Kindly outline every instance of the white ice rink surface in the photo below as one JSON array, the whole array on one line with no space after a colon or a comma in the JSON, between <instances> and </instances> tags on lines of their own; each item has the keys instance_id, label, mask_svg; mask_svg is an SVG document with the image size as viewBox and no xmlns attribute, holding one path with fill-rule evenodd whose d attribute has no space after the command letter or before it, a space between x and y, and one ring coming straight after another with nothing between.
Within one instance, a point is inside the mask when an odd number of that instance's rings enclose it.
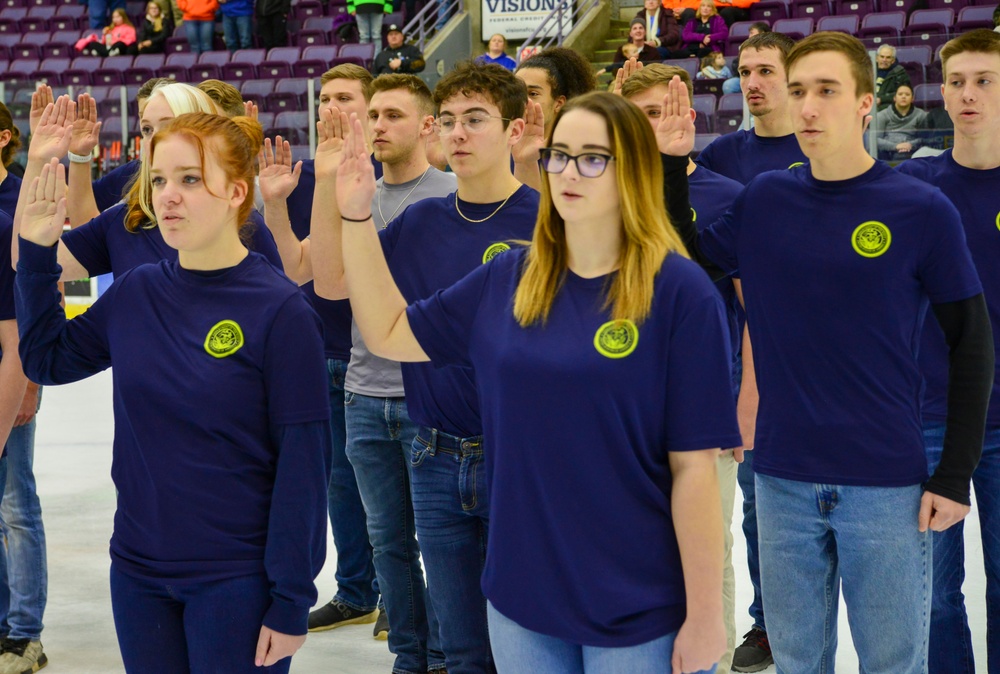
<instances>
[{"instance_id":1,"label":"white ice rink surface","mask_svg":"<svg viewBox=\"0 0 1000 674\"><path fill-rule=\"evenodd\" d=\"M110 371L76 384L46 388L38 421L35 454L35 470L48 543L49 590L43 642L50 663L45 671L54 674L116 674L124 672L115 637L108 587L109 548L115 497L110 471L113 429ZM385 643L371 639L372 626L361 624L310 636L290 667L293 674L384 674L391 671L393 659ZM977 513L974 507L966 527L967 563L966 591L978 670L985 673L985 581ZM737 593L737 626L740 636L751 627L746 610L753 596L745 565L744 540L739 525L741 514L738 496L734 526ZM845 606L840 610L837 672L858 672L858 664L851 642ZM317 581L320 601L328 601L337 588L334 577L335 554L331 538L327 563Z\"/></svg>"}]
</instances>

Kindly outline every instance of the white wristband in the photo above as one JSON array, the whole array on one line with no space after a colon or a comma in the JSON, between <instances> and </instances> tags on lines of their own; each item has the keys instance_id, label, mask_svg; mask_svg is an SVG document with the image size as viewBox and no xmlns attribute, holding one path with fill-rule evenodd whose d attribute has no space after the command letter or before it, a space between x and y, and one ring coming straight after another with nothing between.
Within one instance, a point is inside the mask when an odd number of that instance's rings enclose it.
<instances>
[{"instance_id":1,"label":"white wristband","mask_svg":"<svg viewBox=\"0 0 1000 674\"><path fill-rule=\"evenodd\" d=\"M93 158L92 155L82 155L76 154L72 152L67 152L70 163L85 164L90 164Z\"/></svg>"}]
</instances>

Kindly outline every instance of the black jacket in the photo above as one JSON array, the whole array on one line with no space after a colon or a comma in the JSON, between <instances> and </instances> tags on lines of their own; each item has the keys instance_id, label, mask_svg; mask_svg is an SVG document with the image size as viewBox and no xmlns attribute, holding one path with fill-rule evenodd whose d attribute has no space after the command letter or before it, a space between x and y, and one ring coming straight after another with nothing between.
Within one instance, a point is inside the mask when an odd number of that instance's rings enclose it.
<instances>
[{"instance_id":1,"label":"black jacket","mask_svg":"<svg viewBox=\"0 0 1000 674\"><path fill-rule=\"evenodd\" d=\"M372 71L375 76L390 73L417 73L423 71L426 64L423 56L419 49L413 45L405 44L398 49L383 49L374 60ZM396 58L400 58L402 62L399 68L395 71L390 68L389 62Z\"/></svg>"}]
</instances>

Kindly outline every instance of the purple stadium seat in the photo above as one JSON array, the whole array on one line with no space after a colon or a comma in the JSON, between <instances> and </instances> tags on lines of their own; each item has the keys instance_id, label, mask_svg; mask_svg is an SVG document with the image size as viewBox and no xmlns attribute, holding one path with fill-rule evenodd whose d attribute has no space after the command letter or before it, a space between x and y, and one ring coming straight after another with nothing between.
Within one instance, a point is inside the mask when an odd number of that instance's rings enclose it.
<instances>
[{"instance_id":1,"label":"purple stadium seat","mask_svg":"<svg viewBox=\"0 0 1000 674\"><path fill-rule=\"evenodd\" d=\"M375 45L371 43L365 44L345 44L340 47L338 53L338 58L358 58L363 59L368 65L374 58Z\"/></svg>"},{"instance_id":2,"label":"purple stadium seat","mask_svg":"<svg viewBox=\"0 0 1000 674\"><path fill-rule=\"evenodd\" d=\"M318 60L327 63L332 62L338 55L339 47L335 45L320 45L304 48L302 54L302 59Z\"/></svg>"},{"instance_id":3,"label":"purple stadium seat","mask_svg":"<svg viewBox=\"0 0 1000 674\"><path fill-rule=\"evenodd\" d=\"M9 53L12 60L21 59L40 59L40 48L36 45L30 44L26 44L22 42L14 46L8 48Z\"/></svg>"},{"instance_id":4,"label":"purple stadium seat","mask_svg":"<svg viewBox=\"0 0 1000 674\"><path fill-rule=\"evenodd\" d=\"M259 78L271 78L275 79L284 78L292 77L292 63L285 61L271 61L269 60L262 63L257 66L257 74Z\"/></svg>"},{"instance_id":5,"label":"purple stadium seat","mask_svg":"<svg viewBox=\"0 0 1000 674\"><path fill-rule=\"evenodd\" d=\"M220 79L221 74L220 69L216 64L209 64L199 63L191 68L189 77L191 81L197 82L209 79Z\"/></svg>"},{"instance_id":6,"label":"purple stadium seat","mask_svg":"<svg viewBox=\"0 0 1000 674\"><path fill-rule=\"evenodd\" d=\"M300 145L291 145L291 152L293 162L310 160L310 147L306 144L302 144Z\"/></svg>"},{"instance_id":7,"label":"purple stadium seat","mask_svg":"<svg viewBox=\"0 0 1000 674\"><path fill-rule=\"evenodd\" d=\"M94 85L105 85L110 86L117 85L121 85L125 83L125 73L128 68L132 66L133 60L133 56L110 56L104 59L101 67L93 72L91 79Z\"/></svg>"},{"instance_id":8,"label":"purple stadium seat","mask_svg":"<svg viewBox=\"0 0 1000 674\"><path fill-rule=\"evenodd\" d=\"M300 30L297 35L297 45L301 48L307 48L311 46L319 46L328 44L327 37L328 33L321 30Z\"/></svg>"},{"instance_id":9,"label":"purple stadium seat","mask_svg":"<svg viewBox=\"0 0 1000 674\"><path fill-rule=\"evenodd\" d=\"M298 111L302 109L298 95L291 92L278 92L269 94L264 101L264 107L268 112L277 113L281 113L287 111Z\"/></svg>"},{"instance_id":10,"label":"purple stadium seat","mask_svg":"<svg viewBox=\"0 0 1000 674\"><path fill-rule=\"evenodd\" d=\"M29 17L18 20L18 26L22 33L23 34L38 32L49 32L48 19Z\"/></svg>"},{"instance_id":11,"label":"purple stadium seat","mask_svg":"<svg viewBox=\"0 0 1000 674\"><path fill-rule=\"evenodd\" d=\"M308 126L311 122L309 113L304 111L288 111L277 113L274 124L271 130L275 135L281 135L285 140L289 140L293 145L308 143Z\"/></svg>"},{"instance_id":12,"label":"purple stadium seat","mask_svg":"<svg viewBox=\"0 0 1000 674\"><path fill-rule=\"evenodd\" d=\"M740 22L734 22L730 28L727 40L726 55L734 55L738 54L738 47L747 39L750 26L755 22L742 21Z\"/></svg>"},{"instance_id":13,"label":"purple stadium seat","mask_svg":"<svg viewBox=\"0 0 1000 674\"><path fill-rule=\"evenodd\" d=\"M40 65L40 70L61 73L69 69L70 67L71 59L64 57L60 58L45 58Z\"/></svg>"},{"instance_id":14,"label":"purple stadium seat","mask_svg":"<svg viewBox=\"0 0 1000 674\"><path fill-rule=\"evenodd\" d=\"M918 107L925 109L943 106L943 97L941 91L940 84L935 84L926 83L914 86L914 104Z\"/></svg>"},{"instance_id":15,"label":"purple stadium seat","mask_svg":"<svg viewBox=\"0 0 1000 674\"><path fill-rule=\"evenodd\" d=\"M257 71L256 66L248 63L240 62L236 63L230 63L221 67L221 77L224 81L237 82L255 79L257 78Z\"/></svg>"},{"instance_id":16,"label":"purple stadium seat","mask_svg":"<svg viewBox=\"0 0 1000 674\"><path fill-rule=\"evenodd\" d=\"M0 34L8 34L17 36L19 38L21 34L16 20L0 18Z\"/></svg>"},{"instance_id":17,"label":"purple stadium seat","mask_svg":"<svg viewBox=\"0 0 1000 674\"><path fill-rule=\"evenodd\" d=\"M197 61L198 55L188 52L176 52L167 54L164 66L158 70L157 75L170 78L182 82L187 82L191 80L190 72L195 66Z\"/></svg>"},{"instance_id":18,"label":"purple stadium seat","mask_svg":"<svg viewBox=\"0 0 1000 674\"><path fill-rule=\"evenodd\" d=\"M258 121L265 131L265 135L269 136L271 135L269 131L270 127L273 126L275 115L274 113L266 112L260 111L262 112L258 112Z\"/></svg>"},{"instance_id":19,"label":"purple stadium seat","mask_svg":"<svg viewBox=\"0 0 1000 674\"><path fill-rule=\"evenodd\" d=\"M292 94L296 96L298 101L298 105L297 109L306 111L308 103L308 79L302 79L294 78L286 80L280 80L275 83L274 92L282 94Z\"/></svg>"},{"instance_id":20,"label":"purple stadium seat","mask_svg":"<svg viewBox=\"0 0 1000 674\"><path fill-rule=\"evenodd\" d=\"M108 97L98 102L97 107L99 117L102 121L112 117L120 117L122 110L120 99L117 97Z\"/></svg>"},{"instance_id":21,"label":"purple stadium seat","mask_svg":"<svg viewBox=\"0 0 1000 674\"><path fill-rule=\"evenodd\" d=\"M977 28L993 28L993 22L992 18L993 10L987 6L967 6L959 10L958 16L954 28L956 34L962 33Z\"/></svg>"},{"instance_id":22,"label":"purple stadium seat","mask_svg":"<svg viewBox=\"0 0 1000 674\"><path fill-rule=\"evenodd\" d=\"M776 32L782 33L796 40L812 34L813 30L813 20L808 18L803 19L783 19L776 21L771 28Z\"/></svg>"},{"instance_id":23,"label":"purple stadium seat","mask_svg":"<svg viewBox=\"0 0 1000 674\"><path fill-rule=\"evenodd\" d=\"M242 82L241 89L241 95L245 101L252 101L257 103L259 108L266 109L265 100L274 90L274 81L269 79L250 79Z\"/></svg>"},{"instance_id":24,"label":"purple stadium seat","mask_svg":"<svg viewBox=\"0 0 1000 674\"><path fill-rule=\"evenodd\" d=\"M124 78L127 84L136 84L140 85L156 76L159 71L165 64L165 55L161 54L141 54L135 57L131 67L126 70L124 74Z\"/></svg>"},{"instance_id":25,"label":"purple stadium seat","mask_svg":"<svg viewBox=\"0 0 1000 674\"><path fill-rule=\"evenodd\" d=\"M64 17L56 16L47 20L46 25L47 29L51 31L75 31L81 28L81 21L87 21L84 19L80 19L72 17Z\"/></svg>"},{"instance_id":26,"label":"purple stadium seat","mask_svg":"<svg viewBox=\"0 0 1000 674\"><path fill-rule=\"evenodd\" d=\"M121 116L109 116L101 120L102 124L100 132L100 143L105 144L121 140L122 132Z\"/></svg>"},{"instance_id":27,"label":"purple stadium seat","mask_svg":"<svg viewBox=\"0 0 1000 674\"><path fill-rule=\"evenodd\" d=\"M190 52L190 46L186 37L182 37L172 36L167 39L165 50L167 54L184 53Z\"/></svg>"},{"instance_id":28,"label":"purple stadium seat","mask_svg":"<svg viewBox=\"0 0 1000 674\"><path fill-rule=\"evenodd\" d=\"M21 44L31 44L40 47L46 43L51 41L51 34L46 31L39 31L41 32L28 33L21 36Z\"/></svg>"},{"instance_id":29,"label":"purple stadium seat","mask_svg":"<svg viewBox=\"0 0 1000 674\"><path fill-rule=\"evenodd\" d=\"M971 0L970 4L974 6L995 6L995 3L991 0Z\"/></svg>"},{"instance_id":30,"label":"purple stadium seat","mask_svg":"<svg viewBox=\"0 0 1000 674\"><path fill-rule=\"evenodd\" d=\"M271 49L267 54L266 61L275 62L280 62L293 63L301 57L301 50L297 47L277 47Z\"/></svg>"},{"instance_id":31,"label":"purple stadium seat","mask_svg":"<svg viewBox=\"0 0 1000 674\"><path fill-rule=\"evenodd\" d=\"M944 43L949 39L951 27L954 23L954 9L929 9L927 10L917 10L910 16L910 20L903 32L904 43L908 45L926 45L932 48Z\"/></svg>"},{"instance_id":32,"label":"purple stadium seat","mask_svg":"<svg viewBox=\"0 0 1000 674\"><path fill-rule=\"evenodd\" d=\"M716 104L716 97L713 95L696 95L692 98L692 108L697 112L696 121L696 133L708 133L712 132L712 121L714 116Z\"/></svg>"},{"instance_id":33,"label":"purple stadium seat","mask_svg":"<svg viewBox=\"0 0 1000 674\"><path fill-rule=\"evenodd\" d=\"M119 96L119 87L103 85L90 86L90 94L92 98L99 103L104 100L113 97L117 99Z\"/></svg>"},{"instance_id":34,"label":"purple stadium seat","mask_svg":"<svg viewBox=\"0 0 1000 674\"><path fill-rule=\"evenodd\" d=\"M826 16L819 19L816 26L816 32L827 31L841 32L851 35L857 35L860 24L860 17L857 15L848 14L836 16Z\"/></svg>"},{"instance_id":35,"label":"purple stadium seat","mask_svg":"<svg viewBox=\"0 0 1000 674\"><path fill-rule=\"evenodd\" d=\"M31 76L39 69L40 61L36 58L18 58L11 61L7 69L6 74L17 79L22 79L27 76Z\"/></svg>"},{"instance_id":36,"label":"purple stadium seat","mask_svg":"<svg viewBox=\"0 0 1000 674\"><path fill-rule=\"evenodd\" d=\"M887 40L896 41L905 26L906 14L901 10L881 13L874 13L864 16L858 35L861 38L870 38L877 44Z\"/></svg>"},{"instance_id":37,"label":"purple stadium seat","mask_svg":"<svg viewBox=\"0 0 1000 674\"><path fill-rule=\"evenodd\" d=\"M880 8L883 12L894 11L902 11L908 14L913 10L915 6L919 4L923 0L880 0Z\"/></svg>"},{"instance_id":38,"label":"purple stadium seat","mask_svg":"<svg viewBox=\"0 0 1000 674\"><path fill-rule=\"evenodd\" d=\"M693 88L695 96L702 95L710 95L715 98L722 96L722 92L723 79L697 79L693 81Z\"/></svg>"},{"instance_id":39,"label":"purple stadium seat","mask_svg":"<svg viewBox=\"0 0 1000 674\"><path fill-rule=\"evenodd\" d=\"M36 18L47 19L56 15L57 9L55 6L49 5L33 5L28 10L27 16Z\"/></svg>"},{"instance_id":40,"label":"purple stadium seat","mask_svg":"<svg viewBox=\"0 0 1000 674\"><path fill-rule=\"evenodd\" d=\"M804 18L808 18L815 21L821 17L829 15L830 11L827 0L792 0L791 9L791 17L800 19Z\"/></svg>"},{"instance_id":41,"label":"purple stadium seat","mask_svg":"<svg viewBox=\"0 0 1000 674\"><path fill-rule=\"evenodd\" d=\"M773 24L776 20L788 18L788 8L786 3L780 0L762 0L750 6L750 21L766 21Z\"/></svg>"},{"instance_id":42,"label":"purple stadium seat","mask_svg":"<svg viewBox=\"0 0 1000 674\"><path fill-rule=\"evenodd\" d=\"M200 55L197 62L200 65L211 64L220 67L230 62L230 55L228 51L208 51L210 52L205 52Z\"/></svg>"},{"instance_id":43,"label":"purple stadium seat","mask_svg":"<svg viewBox=\"0 0 1000 674\"><path fill-rule=\"evenodd\" d=\"M73 60L69 69L63 73L61 80L61 84L65 86L71 85L76 87L83 86L91 85L90 73L100 67L101 61L101 57L81 56Z\"/></svg>"},{"instance_id":44,"label":"purple stadium seat","mask_svg":"<svg viewBox=\"0 0 1000 674\"><path fill-rule=\"evenodd\" d=\"M164 67L171 66L179 66L189 68L195 66L198 60L198 55L191 53L173 53L166 56Z\"/></svg>"},{"instance_id":45,"label":"purple stadium seat","mask_svg":"<svg viewBox=\"0 0 1000 674\"><path fill-rule=\"evenodd\" d=\"M230 63L243 63L256 65L266 60L267 54L266 49L242 49L237 51L230 57Z\"/></svg>"},{"instance_id":46,"label":"purple stadium seat","mask_svg":"<svg viewBox=\"0 0 1000 674\"><path fill-rule=\"evenodd\" d=\"M70 58L75 55L75 51L70 43L51 41L40 46L41 58Z\"/></svg>"},{"instance_id":47,"label":"purple stadium seat","mask_svg":"<svg viewBox=\"0 0 1000 674\"><path fill-rule=\"evenodd\" d=\"M12 7L12 8L25 6L24 0L0 0L0 9L5 8Z\"/></svg>"},{"instance_id":48,"label":"purple stadium seat","mask_svg":"<svg viewBox=\"0 0 1000 674\"><path fill-rule=\"evenodd\" d=\"M60 17L79 18L87 17L87 7L74 2L73 4L66 4L58 6L54 15Z\"/></svg>"},{"instance_id":49,"label":"purple stadium seat","mask_svg":"<svg viewBox=\"0 0 1000 674\"><path fill-rule=\"evenodd\" d=\"M51 34L51 42L73 45L76 41L82 37L81 31L73 29L74 30L56 31Z\"/></svg>"},{"instance_id":50,"label":"purple stadium seat","mask_svg":"<svg viewBox=\"0 0 1000 674\"><path fill-rule=\"evenodd\" d=\"M27 16L28 7L19 6L17 7L4 7L0 12L0 19L7 19L15 21L19 21Z\"/></svg>"},{"instance_id":51,"label":"purple stadium seat","mask_svg":"<svg viewBox=\"0 0 1000 674\"><path fill-rule=\"evenodd\" d=\"M729 111L738 110L742 112L743 108L743 95L740 93L732 93L728 94L724 94L718 101L718 111Z\"/></svg>"},{"instance_id":52,"label":"purple stadium seat","mask_svg":"<svg viewBox=\"0 0 1000 674\"><path fill-rule=\"evenodd\" d=\"M906 71L910 81L911 85L915 86L924 83L926 80L926 73L924 67L918 63L910 62L900 62L900 64Z\"/></svg>"},{"instance_id":53,"label":"purple stadium seat","mask_svg":"<svg viewBox=\"0 0 1000 674\"><path fill-rule=\"evenodd\" d=\"M305 19L302 25L302 30L316 30L323 31L327 33L332 33L334 26L334 21L333 17L323 16L314 16Z\"/></svg>"},{"instance_id":54,"label":"purple stadium seat","mask_svg":"<svg viewBox=\"0 0 1000 674\"><path fill-rule=\"evenodd\" d=\"M707 147L711 142L720 137L720 134L714 133L705 133L696 135L694 146L694 151L699 153Z\"/></svg>"},{"instance_id":55,"label":"purple stadium seat","mask_svg":"<svg viewBox=\"0 0 1000 674\"><path fill-rule=\"evenodd\" d=\"M293 64L292 75L296 78L318 78L330 68L329 62L317 59L303 59Z\"/></svg>"},{"instance_id":56,"label":"purple stadium seat","mask_svg":"<svg viewBox=\"0 0 1000 674\"><path fill-rule=\"evenodd\" d=\"M677 67L687 70L693 80L696 76L699 66L699 65L696 59L670 59L662 62L665 65Z\"/></svg>"},{"instance_id":57,"label":"purple stadium seat","mask_svg":"<svg viewBox=\"0 0 1000 674\"><path fill-rule=\"evenodd\" d=\"M292 9L294 17L299 20L304 20L313 17L323 16L324 11L323 6L319 0L301 0L297 4L293 5Z\"/></svg>"},{"instance_id":58,"label":"purple stadium seat","mask_svg":"<svg viewBox=\"0 0 1000 674\"><path fill-rule=\"evenodd\" d=\"M933 50L928 45L915 45L913 46L903 46L897 47L896 58L901 63L915 63L925 67L931 65Z\"/></svg>"}]
</instances>

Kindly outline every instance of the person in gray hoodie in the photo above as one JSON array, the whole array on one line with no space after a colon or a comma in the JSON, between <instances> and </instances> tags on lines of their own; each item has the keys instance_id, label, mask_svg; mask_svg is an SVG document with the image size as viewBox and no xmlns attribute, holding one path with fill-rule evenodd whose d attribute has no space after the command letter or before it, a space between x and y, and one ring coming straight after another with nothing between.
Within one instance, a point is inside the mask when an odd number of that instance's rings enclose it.
<instances>
[{"instance_id":1,"label":"person in gray hoodie","mask_svg":"<svg viewBox=\"0 0 1000 674\"><path fill-rule=\"evenodd\" d=\"M913 90L908 84L901 84L895 92L892 105L878 112L876 118L878 133L878 146L880 158L892 161L908 159L921 144L922 138L920 132L926 128L927 112L913 106Z\"/></svg>"}]
</instances>

